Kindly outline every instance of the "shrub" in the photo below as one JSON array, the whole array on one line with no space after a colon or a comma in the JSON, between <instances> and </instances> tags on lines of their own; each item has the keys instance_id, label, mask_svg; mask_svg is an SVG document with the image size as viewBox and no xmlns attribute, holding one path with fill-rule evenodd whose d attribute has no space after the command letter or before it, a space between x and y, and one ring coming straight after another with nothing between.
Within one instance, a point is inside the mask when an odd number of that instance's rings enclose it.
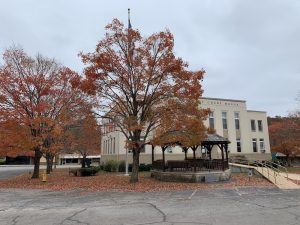
<instances>
[{"instance_id":1,"label":"shrub","mask_svg":"<svg viewBox=\"0 0 300 225\"><path fill-rule=\"evenodd\" d=\"M123 159L123 161L120 161L119 166L119 167L118 171L121 172L125 172L126 168L126 163Z\"/></svg>"},{"instance_id":2,"label":"shrub","mask_svg":"<svg viewBox=\"0 0 300 225\"><path fill-rule=\"evenodd\" d=\"M100 167L89 167L87 168L81 168L79 169L80 175L81 176L92 176L99 172L100 171Z\"/></svg>"},{"instance_id":3,"label":"shrub","mask_svg":"<svg viewBox=\"0 0 300 225\"><path fill-rule=\"evenodd\" d=\"M110 161L107 161L104 167L104 170L108 172L117 172L119 168L119 163L117 161L113 160L108 160Z\"/></svg>"},{"instance_id":4,"label":"shrub","mask_svg":"<svg viewBox=\"0 0 300 225\"><path fill-rule=\"evenodd\" d=\"M152 166L151 164L140 164L139 167L139 171L150 171Z\"/></svg>"},{"instance_id":5,"label":"shrub","mask_svg":"<svg viewBox=\"0 0 300 225\"><path fill-rule=\"evenodd\" d=\"M119 172L125 172L126 168L126 163L123 159L123 161L120 161L119 166ZM128 172L132 172L132 164L128 164Z\"/></svg>"}]
</instances>

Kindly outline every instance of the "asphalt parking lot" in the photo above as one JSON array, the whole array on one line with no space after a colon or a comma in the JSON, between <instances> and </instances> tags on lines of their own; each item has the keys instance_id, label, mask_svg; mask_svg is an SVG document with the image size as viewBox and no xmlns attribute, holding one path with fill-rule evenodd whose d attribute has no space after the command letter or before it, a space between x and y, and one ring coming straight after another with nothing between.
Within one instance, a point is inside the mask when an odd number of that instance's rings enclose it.
<instances>
[{"instance_id":1,"label":"asphalt parking lot","mask_svg":"<svg viewBox=\"0 0 300 225\"><path fill-rule=\"evenodd\" d=\"M214 225L241 225L295 225L300 224L300 190L282 191L278 189L264 189L248 188L240 189L239 188L226 190L204 190L172 191L145 193L123 193L87 192L83 190L65 191L58 192L37 190L26 190L0 189L0 224L19 225L39 224L48 225L68 225L73 224L100 225L117 225L126 224L130 225L163 224L167 225L174 224L193 225L191 224Z\"/></svg>"},{"instance_id":2,"label":"asphalt parking lot","mask_svg":"<svg viewBox=\"0 0 300 225\"><path fill-rule=\"evenodd\" d=\"M4 180L12 177L17 176L24 173L28 173L34 170L32 166L0 166L0 180Z\"/></svg>"}]
</instances>

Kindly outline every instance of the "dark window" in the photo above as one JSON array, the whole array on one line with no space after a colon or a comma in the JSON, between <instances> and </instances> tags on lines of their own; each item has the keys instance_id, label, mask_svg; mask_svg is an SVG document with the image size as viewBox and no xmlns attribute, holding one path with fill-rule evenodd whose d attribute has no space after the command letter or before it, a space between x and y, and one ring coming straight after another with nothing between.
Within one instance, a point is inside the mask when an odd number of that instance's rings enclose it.
<instances>
[{"instance_id":1,"label":"dark window","mask_svg":"<svg viewBox=\"0 0 300 225\"><path fill-rule=\"evenodd\" d=\"M168 147L167 148L167 152L169 153L173 153L173 150L171 146L170 146Z\"/></svg>"},{"instance_id":2,"label":"dark window","mask_svg":"<svg viewBox=\"0 0 300 225\"><path fill-rule=\"evenodd\" d=\"M145 146L144 144L140 151L140 153L145 153Z\"/></svg>"},{"instance_id":3,"label":"dark window","mask_svg":"<svg viewBox=\"0 0 300 225\"><path fill-rule=\"evenodd\" d=\"M258 129L259 131L263 131L262 120L258 120Z\"/></svg>"},{"instance_id":4,"label":"dark window","mask_svg":"<svg viewBox=\"0 0 300 225\"><path fill-rule=\"evenodd\" d=\"M240 139L236 139L237 145L237 152L241 152L241 143Z\"/></svg>"},{"instance_id":5,"label":"dark window","mask_svg":"<svg viewBox=\"0 0 300 225\"><path fill-rule=\"evenodd\" d=\"M235 126L236 130L239 130L240 128L240 126L239 113L237 112L234 113L235 119Z\"/></svg>"},{"instance_id":6,"label":"dark window","mask_svg":"<svg viewBox=\"0 0 300 225\"><path fill-rule=\"evenodd\" d=\"M227 122L227 112L222 112L222 117L223 129L226 130L228 129Z\"/></svg>"},{"instance_id":7,"label":"dark window","mask_svg":"<svg viewBox=\"0 0 300 225\"><path fill-rule=\"evenodd\" d=\"M209 114L209 127L210 129L214 129L214 114L215 113L211 112Z\"/></svg>"},{"instance_id":8,"label":"dark window","mask_svg":"<svg viewBox=\"0 0 300 225\"><path fill-rule=\"evenodd\" d=\"M260 145L260 150L263 151L265 150L264 139L260 138L262 139L259 139Z\"/></svg>"},{"instance_id":9,"label":"dark window","mask_svg":"<svg viewBox=\"0 0 300 225\"><path fill-rule=\"evenodd\" d=\"M252 131L256 131L255 120L251 120L251 129Z\"/></svg>"},{"instance_id":10,"label":"dark window","mask_svg":"<svg viewBox=\"0 0 300 225\"><path fill-rule=\"evenodd\" d=\"M115 136L113 139L113 152L115 155L115 144L116 146L115 140Z\"/></svg>"},{"instance_id":11,"label":"dark window","mask_svg":"<svg viewBox=\"0 0 300 225\"><path fill-rule=\"evenodd\" d=\"M255 138L251 140L253 141L252 142L253 152L257 152L257 139Z\"/></svg>"}]
</instances>

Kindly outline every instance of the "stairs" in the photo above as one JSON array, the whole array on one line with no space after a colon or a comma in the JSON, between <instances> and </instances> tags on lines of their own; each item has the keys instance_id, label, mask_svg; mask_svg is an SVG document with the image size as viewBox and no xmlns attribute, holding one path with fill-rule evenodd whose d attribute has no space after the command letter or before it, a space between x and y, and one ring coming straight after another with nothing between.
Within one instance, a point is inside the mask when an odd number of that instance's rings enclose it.
<instances>
[{"instance_id":1,"label":"stairs","mask_svg":"<svg viewBox=\"0 0 300 225\"><path fill-rule=\"evenodd\" d=\"M244 161L242 165L242 163L229 163L229 165L246 168L249 168L254 169L271 182L281 189L300 189L300 185L295 184L295 183L288 179L289 178L289 174L285 171L286 172L281 172L283 171L278 168L284 169L286 170L286 168L276 164L275 165L279 167L274 167L274 163L268 161L264 161L264 163L256 162L252 163L251 165L249 161L247 166Z\"/></svg>"}]
</instances>

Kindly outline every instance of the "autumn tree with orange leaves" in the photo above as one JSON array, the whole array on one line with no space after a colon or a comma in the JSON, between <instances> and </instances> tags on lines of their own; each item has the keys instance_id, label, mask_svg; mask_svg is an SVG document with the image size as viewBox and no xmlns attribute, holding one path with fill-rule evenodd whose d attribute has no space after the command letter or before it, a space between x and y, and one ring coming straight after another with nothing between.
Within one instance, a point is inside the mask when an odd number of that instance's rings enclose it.
<instances>
[{"instance_id":1,"label":"autumn tree with orange leaves","mask_svg":"<svg viewBox=\"0 0 300 225\"><path fill-rule=\"evenodd\" d=\"M65 147L64 151L73 153L76 152L82 156L82 160L81 162L82 168L85 168L87 163L86 162L87 156L92 155L99 155L101 150L101 131L100 127L97 122L97 120L92 110L92 107L87 104L83 104L77 111L69 112L69 116L71 117L72 121L70 125L66 127L64 134L65 138Z\"/></svg>"},{"instance_id":2,"label":"autumn tree with orange leaves","mask_svg":"<svg viewBox=\"0 0 300 225\"><path fill-rule=\"evenodd\" d=\"M38 55L34 58L29 56L20 48L13 47L5 51L3 55L4 64L0 68L0 118L1 134L5 141L2 141L0 149L8 154L12 153L16 155L31 151L34 156L34 169L32 178L39 178L39 171L40 159L44 153L50 155L57 150L56 142L53 140L60 135L62 122L59 118L61 114L67 107L70 108L80 103L79 90L72 88L72 80L78 80L78 75L68 68L62 66L54 60Z\"/></svg>"},{"instance_id":3,"label":"autumn tree with orange leaves","mask_svg":"<svg viewBox=\"0 0 300 225\"><path fill-rule=\"evenodd\" d=\"M82 83L82 89L91 95L95 95L99 98L101 114L102 118L110 119L125 136L127 140L127 146L132 149L133 157L133 161L132 174L130 180L132 182L138 182L138 171L140 151L144 146L150 142L150 137L154 130L160 126L162 116L168 113L168 108L160 107L172 98L179 105L183 102L192 100L198 102L202 92L201 83L204 74L204 70L194 71L189 71L187 63L180 58L176 57L174 53L174 38L169 30L153 34L147 37L142 37L139 31L131 28L127 29L124 26L119 20L114 19L112 23L106 26L106 33L104 38L98 43L94 52L86 54L81 54L82 60L86 66L84 73L86 78Z\"/></svg>"},{"instance_id":4,"label":"autumn tree with orange leaves","mask_svg":"<svg viewBox=\"0 0 300 225\"><path fill-rule=\"evenodd\" d=\"M195 152L205 138L208 131L203 122L207 117L209 110L207 109L200 109L199 106L200 104L199 99L192 99L189 98L185 99L170 99L160 106L161 113L160 118L160 125L154 132L154 134L151 139L151 144L155 146L161 146L163 150L167 147L171 145L180 145L187 156L188 148L192 150L195 158Z\"/></svg>"},{"instance_id":5,"label":"autumn tree with orange leaves","mask_svg":"<svg viewBox=\"0 0 300 225\"><path fill-rule=\"evenodd\" d=\"M288 117L282 117L268 118L269 127L269 131L271 150L274 152L278 152L284 154L286 157L287 163L290 167L290 158L300 154L300 119L299 114L295 114Z\"/></svg>"}]
</instances>

